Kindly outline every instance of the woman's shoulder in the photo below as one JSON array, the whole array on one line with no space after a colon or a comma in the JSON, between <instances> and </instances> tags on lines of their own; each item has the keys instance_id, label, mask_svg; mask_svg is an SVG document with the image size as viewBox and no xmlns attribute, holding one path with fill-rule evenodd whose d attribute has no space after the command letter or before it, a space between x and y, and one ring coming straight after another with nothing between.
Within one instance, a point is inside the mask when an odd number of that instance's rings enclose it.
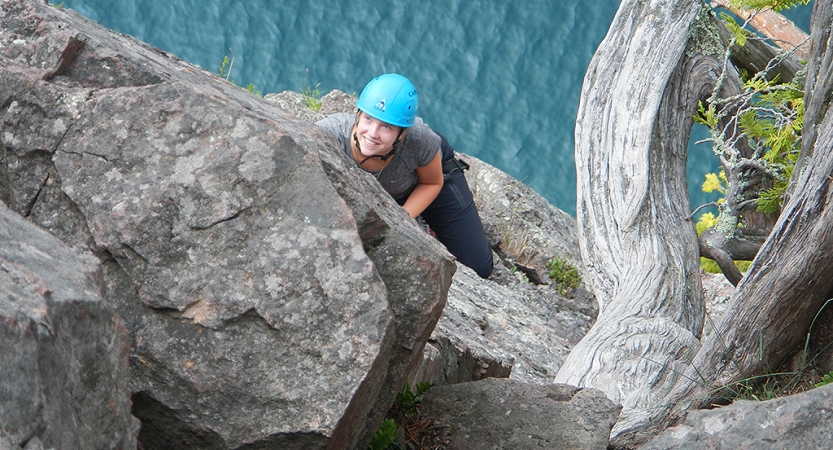
<instances>
[{"instance_id":1,"label":"woman's shoulder","mask_svg":"<svg viewBox=\"0 0 833 450\"><path fill-rule=\"evenodd\" d=\"M416 147L422 151L430 153L439 149L441 144L441 139L438 134L433 131L421 118L417 117L415 120L414 125L409 132L407 140L412 146Z\"/></svg>"},{"instance_id":2,"label":"woman's shoulder","mask_svg":"<svg viewBox=\"0 0 833 450\"><path fill-rule=\"evenodd\" d=\"M323 128L334 137L343 151L348 154L350 153L350 137L354 119L353 115L346 113L336 113L325 117L325 118L315 123Z\"/></svg>"},{"instance_id":3,"label":"woman's shoulder","mask_svg":"<svg viewBox=\"0 0 833 450\"><path fill-rule=\"evenodd\" d=\"M429 139L433 136L439 138L437 135L423 119L419 117L415 117L414 124L411 128L410 133L415 134L423 138L429 138Z\"/></svg>"}]
</instances>

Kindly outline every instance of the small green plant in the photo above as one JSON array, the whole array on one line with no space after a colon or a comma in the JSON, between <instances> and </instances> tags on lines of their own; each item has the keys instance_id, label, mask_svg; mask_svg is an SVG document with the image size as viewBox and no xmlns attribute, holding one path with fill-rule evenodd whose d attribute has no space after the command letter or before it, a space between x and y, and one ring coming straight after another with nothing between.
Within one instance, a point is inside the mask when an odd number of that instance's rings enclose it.
<instances>
[{"instance_id":1,"label":"small green plant","mask_svg":"<svg viewBox=\"0 0 833 450\"><path fill-rule=\"evenodd\" d=\"M556 257L547 263L546 266L549 270L549 277L553 280L560 295L567 297L573 293L575 289L579 287L581 282L581 277L577 269L562 258Z\"/></svg>"},{"instance_id":2,"label":"small green plant","mask_svg":"<svg viewBox=\"0 0 833 450\"><path fill-rule=\"evenodd\" d=\"M262 96L260 91L256 90L255 86L253 84L249 84L246 88L246 90L258 96Z\"/></svg>"},{"instance_id":3,"label":"small green plant","mask_svg":"<svg viewBox=\"0 0 833 450\"><path fill-rule=\"evenodd\" d=\"M314 87L310 87L309 83L305 83L302 90L302 94L305 99L307 107L313 111L318 112L318 111L322 105L321 96L319 89L320 83L317 83Z\"/></svg>"},{"instance_id":4,"label":"small green plant","mask_svg":"<svg viewBox=\"0 0 833 450\"><path fill-rule=\"evenodd\" d=\"M816 387L820 387L833 383L833 371L831 371L823 376L819 382L815 384Z\"/></svg>"},{"instance_id":5,"label":"small green plant","mask_svg":"<svg viewBox=\"0 0 833 450\"><path fill-rule=\"evenodd\" d=\"M730 385L726 386L722 389L727 395L726 400L733 402L739 400L766 401L792 394L796 391L803 388L797 384L802 374L799 370L795 372L769 373L740 380Z\"/></svg>"},{"instance_id":6,"label":"small green plant","mask_svg":"<svg viewBox=\"0 0 833 450\"><path fill-rule=\"evenodd\" d=\"M218 72L218 76L227 80L229 79L232 60L228 56L224 56L223 61L222 59L221 65Z\"/></svg>"},{"instance_id":7,"label":"small green plant","mask_svg":"<svg viewBox=\"0 0 833 450\"><path fill-rule=\"evenodd\" d=\"M509 269L510 273L514 275L519 278L521 282L525 283L529 283L529 279L527 274L523 271L516 265L512 265Z\"/></svg>"},{"instance_id":8,"label":"small green plant","mask_svg":"<svg viewBox=\"0 0 833 450\"><path fill-rule=\"evenodd\" d=\"M306 79L303 85L301 92L305 99L307 107L317 113L322 105L320 89L320 83L315 84L312 88L309 79L309 69L306 69Z\"/></svg>"},{"instance_id":9,"label":"small green plant","mask_svg":"<svg viewBox=\"0 0 833 450\"><path fill-rule=\"evenodd\" d=\"M425 393L433 384L429 382L421 382L416 385L415 391L411 390L407 381L401 392L397 395L395 403L395 408L401 413L406 416L414 415L418 413L418 408L422 400Z\"/></svg>"},{"instance_id":10,"label":"small green plant","mask_svg":"<svg viewBox=\"0 0 833 450\"><path fill-rule=\"evenodd\" d=\"M407 420L419 414L419 406L426 391L434 385L429 382L421 382L417 384L415 390L411 390L410 384L406 382L402 390L397 395L393 406L390 412L392 418L390 417L384 420L374 435L367 450L402 450L397 441L397 431L400 425L397 421L401 422L408 432ZM405 433L410 435L413 433L407 432Z\"/></svg>"},{"instance_id":11,"label":"small green plant","mask_svg":"<svg viewBox=\"0 0 833 450\"><path fill-rule=\"evenodd\" d=\"M223 61L222 61L218 72L218 76L236 85L234 81L230 79L231 71L233 66L234 58L232 51L232 57L224 56ZM248 84L245 89L249 92L254 94L258 96L262 96L261 92L257 90L253 84Z\"/></svg>"},{"instance_id":12,"label":"small green plant","mask_svg":"<svg viewBox=\"0 0 833 450\"><path fill-rule=\"evenodd\" d=\"M385 419L380 426L374 435L368 447L368 450L387 450L392 446L397 449L400 448L396 442L397 424L393 419Z\"/></svg>"}]
</instances>

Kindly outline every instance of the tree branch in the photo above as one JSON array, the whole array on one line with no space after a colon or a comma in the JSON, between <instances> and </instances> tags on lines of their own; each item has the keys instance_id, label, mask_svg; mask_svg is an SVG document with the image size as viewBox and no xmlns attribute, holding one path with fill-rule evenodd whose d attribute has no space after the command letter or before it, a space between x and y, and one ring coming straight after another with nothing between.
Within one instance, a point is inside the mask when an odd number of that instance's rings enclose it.
<instances>
[{"instance_id":1,"label":"tree branch","mask_svg":"<svg viewBox=\"0 0 833 450\"><path fill-rule=\"evenodd\" d=\"M742 9L734 8L729 5L730 0L712 0L710 5L713 9L721 7L729 10L742 19L748 21L750 25L768 38L780 48L787 51L794 51L795 55L803 60L807 60L809 53L809 35L799 28L791 21L781 14L771 10L765 9L758 12Z\"/></svg>"}]
</instances>

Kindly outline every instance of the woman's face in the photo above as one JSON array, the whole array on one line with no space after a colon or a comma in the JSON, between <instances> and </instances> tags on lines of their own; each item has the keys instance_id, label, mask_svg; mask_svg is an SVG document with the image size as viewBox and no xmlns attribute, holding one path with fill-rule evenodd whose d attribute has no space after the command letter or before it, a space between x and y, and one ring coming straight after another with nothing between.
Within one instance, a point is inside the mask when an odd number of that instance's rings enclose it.
<instances>
[{"instance_id":1,"label":"woman's face","mask_svg":"<svg viewBox=\"0 0 833 450\"><path fill-rule=\"evenodd\" d=\"M356 134L361 152L364 156L384 155L392 149L393 145L400 134L400 128L396 126L388 124L372 117L360 111L356 130Z\"/></svg>"}]
</instances>

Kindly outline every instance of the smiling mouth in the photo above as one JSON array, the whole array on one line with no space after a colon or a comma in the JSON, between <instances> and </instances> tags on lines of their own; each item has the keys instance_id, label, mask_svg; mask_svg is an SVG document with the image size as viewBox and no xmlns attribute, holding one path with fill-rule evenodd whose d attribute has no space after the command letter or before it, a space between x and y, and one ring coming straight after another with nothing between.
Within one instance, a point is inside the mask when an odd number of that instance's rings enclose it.
<instances>
[{"instance_id":1,"label":"smiling mouth","mask_svg":"<svg viewBox=\"0 0 833 450\"><path fill-rule=\"evenodd\" d=\"M363 141L365 145L362 147L365 147L367 151L375 153L381 147L381 143L377 141L372 140L366 137L363 137L362 140Z\"/></svg>"}]
</instances>

